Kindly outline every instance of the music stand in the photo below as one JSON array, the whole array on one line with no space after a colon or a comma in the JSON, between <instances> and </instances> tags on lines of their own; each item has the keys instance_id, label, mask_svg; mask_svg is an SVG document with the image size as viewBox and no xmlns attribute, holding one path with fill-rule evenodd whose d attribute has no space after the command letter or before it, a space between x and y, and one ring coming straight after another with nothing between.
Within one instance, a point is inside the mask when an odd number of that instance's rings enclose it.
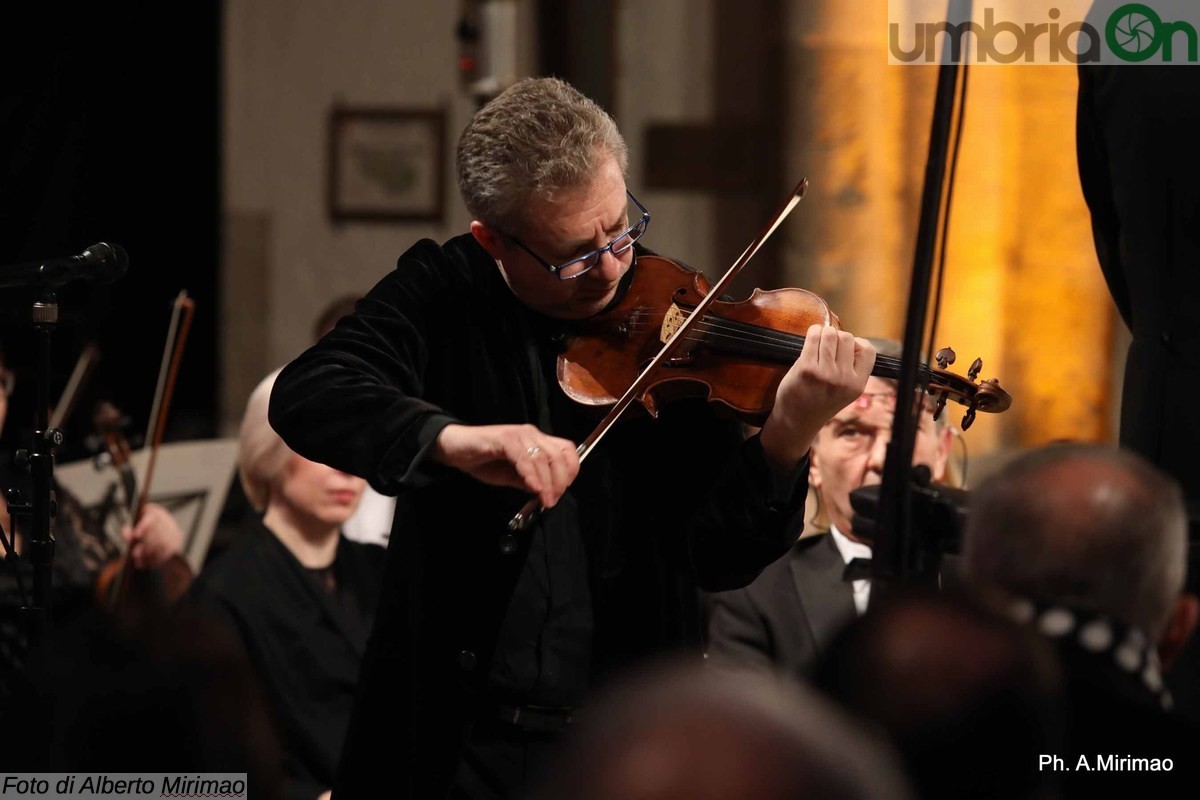
<instances>
[{"instance_id":1,"label":"music stand","mask_svg":"<svg viewBox=\"0 0 1200 800\"><path fill-rule=\"evenodd\" d=\"M232 438L171 443L162 445L159 450L150 500L163 506L172 513L184 534L184 555L194 573L198 573L208 552L231 481L237 458L238 439ZM114 471L87 460L57 466L55 474L59 482L89 510L100 507L119 478ZM146 467L149 452L143 448L132 455L131 463L139 479Z\"/></svg>"}]
</instances>

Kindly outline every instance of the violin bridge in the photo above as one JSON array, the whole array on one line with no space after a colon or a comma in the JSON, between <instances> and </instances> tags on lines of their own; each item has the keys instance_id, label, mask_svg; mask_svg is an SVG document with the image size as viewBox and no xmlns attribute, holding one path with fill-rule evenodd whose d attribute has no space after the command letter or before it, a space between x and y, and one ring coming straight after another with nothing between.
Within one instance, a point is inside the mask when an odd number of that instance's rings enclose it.
<instances>
[{"instance_id":1,"label":"violin bridge","mask_svg":"<svg viewBox=\"0 0 1200 800\"><path fill-rule=\"evenodd\" d=\"M664 316L663 322L660 331L660 341L665 344L683 324L687 318L687 314L675 304L672 304Z\"/></svg>"}]
</instances>

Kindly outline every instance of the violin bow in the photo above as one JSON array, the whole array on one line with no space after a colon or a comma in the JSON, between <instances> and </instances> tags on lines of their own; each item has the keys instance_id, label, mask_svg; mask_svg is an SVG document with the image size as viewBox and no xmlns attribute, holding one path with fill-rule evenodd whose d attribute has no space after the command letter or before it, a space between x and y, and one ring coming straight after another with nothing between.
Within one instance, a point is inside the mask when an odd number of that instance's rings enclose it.
<instances>
[{"instance_id":1,"label":"violin bow","mask_svg":"<svg viewBox=\"0 0 1200 800\"><path fill-rule=\"evenodd\" d=\"M170 408L180 364L195 310L195 302L182 290L174 302L174 308L166 346L164 352L146 439L149 444L150 451L146 469L141 482L141 490L134 512L133 520L138 520L148 499L158 453L165 430L165 424Z\"/></svg>"},{"instance_id":2,"label":"violin bow","mask_svg":"<svg viewBox=\"0 0 1200 800\"><path fill-rule=\"evenodd\" d=\"M639 396L644 393L657 375L659 365L673 354L695 324L702 320L707 309L720 297L767 240L790 214L806 193L809 183L807 178L802 178L768 223L706 295L695 307L593 431L576 449L581 463ZM515 532L527 530L542 510L540 503L536 497L530 499L508 523L508 529Z\"/></svg>"},{"instance_id":3,"label":"violin bow","mask_svg":"<svg viewBox=\"0 0 1200 800\"><path fill-rule=\"evenodd\" d=\"M136 525L148 500L159 448L161 444L182 356L195 311L195 304L184 289L175 299L152 406L146 441L150 450L146 467L139 483L141 488L131 514L131 524ZM114 608L121 595L129 567L131 547L123 557L119 574L115 582L111 602Z\"/></svg>"},{"instance_id":4,"label":"violin bow","mask_svg":"<svg viewBox=\"0 0 1200 800\"><path fill-rule=\"evenodd\" d=\"M99 359L100 353L99 347L93 342L89 342L80 353L67 384L54 407L49 423L49 428L60 428L70 416L75 406L82 388L91 376Z\"/></svg>"}]
</instances>

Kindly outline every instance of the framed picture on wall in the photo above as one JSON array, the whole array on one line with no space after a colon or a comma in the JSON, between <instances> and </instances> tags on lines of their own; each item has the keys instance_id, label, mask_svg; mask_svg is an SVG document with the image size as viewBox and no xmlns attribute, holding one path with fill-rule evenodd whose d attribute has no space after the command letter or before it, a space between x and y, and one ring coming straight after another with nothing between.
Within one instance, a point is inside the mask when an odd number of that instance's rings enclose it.
<instances>
[{"instance_id":1,"label":"framed picture on wall","mask_svg":"<svg viewBox=\"0 0 1200 800\"><path fill-rule=\"evenodd\" d=\"M329 126L328 205L332 221L442 221L444 201L444 155L445 111L439 110L335 107L331 112Z\"/></svg>"}]
</instances>

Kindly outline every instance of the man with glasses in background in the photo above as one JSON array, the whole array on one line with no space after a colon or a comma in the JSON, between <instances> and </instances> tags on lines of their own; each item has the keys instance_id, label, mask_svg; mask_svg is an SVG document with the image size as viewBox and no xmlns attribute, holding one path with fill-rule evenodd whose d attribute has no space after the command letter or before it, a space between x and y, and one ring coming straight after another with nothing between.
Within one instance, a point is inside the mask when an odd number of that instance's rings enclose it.
<instances>
[{"instance_id":1,"label":"man with glasses in background","mask_svg":"<svg viewBox=\"0 0 1200 800\"><path fill-rule=\"evenodd\" d=\"M502 93L475 116L460 138L457 154L459 187L473 219L469 232L443 243L421 240L336 328L281 373L271 396L270 422L296 453L360 476L398 500L385 583L333 794L337 800L378 797L508 797L528 784L581 703L609 674L643 657L673 650L699 651L701 635L696 586L717 590L744 585L791 546L802 525L809 443L825 421L861 392L875 359L872 345L833 328L812 327L802 354L780 384L773 412L759 435L744 441L735 420L720 420L698 399L671 404L655 419L635 414L612 430L581 469L576 449L599 421L596 411L571 402L556 383L555 363L562 342L579 324L616 304L633 279L651 214L626 188L627 146L609 115L560 79L529 79ZM546 510L531 529L513 536L506 524L532 494Z\"/></svg>"},{"instance_id":2,"label":"man with glasses in background","mask_svg":"<svg viewBox=\"0 0 1200 800\"><path fill-rule=\"evenodd\" d=\"M840 629L866 611L870 593L871 541L854 529L850 493L856 489L881 482L896 404L896 381L873 376L868 379L865 392L842 409L822 429L812 443L809 480L818 500L818 521L828 532L799 539L785 557L766 568L749 587L713 594L710 607L708 655L715 664L770 667L792 674L807 676ZM934 481L941 482L946 474L952 434L944 415L934 421L932 400L926 397L913 448L913 464L928 466ZM902 349L897 341L871 339L878 353L898 357Z\"/></svg>"}]
</instances>

